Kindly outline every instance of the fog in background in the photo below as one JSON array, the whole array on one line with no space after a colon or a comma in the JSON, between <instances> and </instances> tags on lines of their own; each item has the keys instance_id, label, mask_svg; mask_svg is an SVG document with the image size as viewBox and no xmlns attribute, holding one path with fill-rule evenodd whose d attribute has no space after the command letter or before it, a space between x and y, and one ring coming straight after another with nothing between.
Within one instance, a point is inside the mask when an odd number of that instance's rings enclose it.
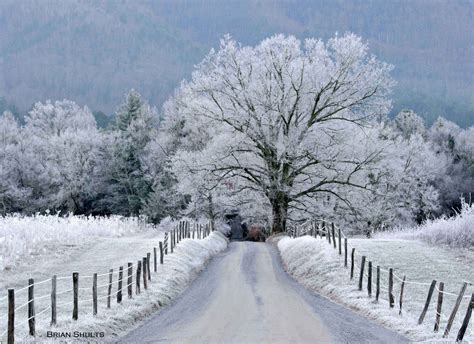
<instances>
[{"instance_id":1,"label":"fog in background","mask_svg":"<svg viewBox=\"0 0 474 344\"><path fill-rule=\"evenodd\" d=\"M222 36L228 33L241 43L254 45L264 38L277 33L291 34L300 38L311 37L330 38L337 32L353 31L368 41L372 52L382 60L396 65L393 75L398 82L394 96L393 114L404 108L412 108L425 118L428 124L441 115L463 126L474 125L474 38L473 1L453 0L447 1L425 0L350 1L326 0L279 1L242 0L236 1L119 1L78 1L66 0L51 1L1 0L0 5L0 111L10 109L20 118L37 101L67 98L109 115L113 113L127 91L133 87L158 108L173 92L183 78L189 78L193 68L213 47L217 47ZM98 122L107 121L99 115Z\"/></svg>"}]
</instances>

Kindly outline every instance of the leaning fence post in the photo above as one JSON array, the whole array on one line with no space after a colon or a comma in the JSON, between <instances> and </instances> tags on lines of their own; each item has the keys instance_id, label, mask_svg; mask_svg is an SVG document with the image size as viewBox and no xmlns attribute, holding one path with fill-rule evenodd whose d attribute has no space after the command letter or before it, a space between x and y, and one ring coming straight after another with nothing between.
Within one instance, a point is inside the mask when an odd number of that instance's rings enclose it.
<instances>
[{"instance_id":1,"label":"leaning fence post","mask_svg":"<svg viewBox=\"0 0 474 344\"><path fill-rule=\"evenodd\" d=\"M362 256L361 261L360 273L359 277L359 281L358 288L360 292L362 289L363 277L365 264L366 258L366 256Z\"/></svg>"},{"instance_id":2,"label":"leaning fence post","mask_svg":"<svg viewBox=\"0 0 474 344\"><path fill-rule=\"evenodd\" d=\"M143 277L143 284L145 291L147 288L147 258L145 257L142 258Z\"/></svg>"},{"instance_id":3,"label":"leaning fence post","mask_svg":"<svg viewBox=\"0 0 474 344\"><path fill-rule=\"evenodd\" d=\"M111 306L111 293L112 289L113 273L113 269L110 269L109 272L109 278L107 302L107 308L110 308Z\"/></svg>"},{"instance_id":4,"label":"leaning fence post","mask_svg":"<svg viewBox=\"0 0 474 344\"><path fill-rule=\"evenodd\" d=\"M149 281L151 281L150 265L151 257L151 253L147 253L147 276Z\"/></svg>"},{"instance_id":5,"label":"leaning fence post","mask_svg":"<svg viewBox=\"0 0 474 344\"><path fill-rule=\"evenodd\" d=\"M79 277L79 273L75 272L73 274L73 312L72 316L73 320L77 320L78 318L78 297Z\"/></svg>"},{"instance_id":6,"label":"leaning fence post","mask_svg":"<svg viewBox=\"0 0 474 344\"><path fill-rule=\"evenodd\" d=\"M368 271L367 286L368 296L371 297L372 295L372 263L370 260L368 263Z\"/></svg>"},{"instance_id":7,"label":"leaning fence post","mask_svg":"<svg viewBox=\"0 0 474 344\"><path fill-rule=\"evenodd\" d=\"M118 286L116 298L117 298L117 303L121 303L122 299L122 290L123 272L123 266L121 266L119 267L118 282Z\"/></svg>"},{"instance_id":8,"label":"leaning fence post","mask_svg":"<svg viewBox=\"0 0 474 344\"><path fill-rule=\"evenodd\" d=\"M471 317L472 311L472 310L474 307L474 293L472 293L471 297L470 302L467 309L462 325L458 333L457 338L457 342L459 342L463 340L465 332L467 328Z\"/></svg>"},{"instance_id":9,"label":"leaning fence post","mask_svg":"<svg viewBox=\"0 0 474 344\"><path fill-rule=\"evenodd\" d=\"M378 303L380 292L380 266L377 266L376 271L376 300Z\"/></svg>"},{"instance_id":10,"label":"leaning fence post","mask_svg":"<svg viewBox=\"0 0 474 344\"><path fill-rule=\"evenodd\" d=\"M8 328L7 343L10 344L14 344L14 332L15 324L14 326L15 320L15 294L14 289L8 289Z\"/></svg>"},{"instance_id":11,"label":"leaning fence post","mask_svg":"<svg viewBox=\"0 0 474 344\"><path fill-rule=\"evenodd\" d=\"M354 260L355 252L355 248L352 248L351 257L351 266L350 277L352 281L354 274Z\"/></svg>"},{"instance_id":12,"label":"leaning fence post","mask_svg":"<svg viewBox=\"0 0 474 344\"><path fill-rule=\"evenodd\" d=\"M443 299L444 283L442 282L439 283L438 295L436 311L435 322L434 328L434 332L438 332L439 331L439 327L441 315Z\"/></svg>"},{"instance_id":13,"label":"leaning fence post","mask_svg":"<svg viewBox=\"0 0 474 344\"><path fill-rule=\"evenodd\" d=\"M448 320L448 321L443 337L444 338L448 336L452 326L454 319L459 307L467 287L467 283L465 281L457 298L455 305L451 314Z\"/></svg>"},{"instance_id":14,"label":"leaning fence post","mask_svg":"<svg viewBox=\"0 0 474 344\"><path fill-rule=\"evenodd\" d=\"M28 317L29 333L31 336L35 336L35 318L34 297L34 279L29 279L28 284Z\"/></svg>"},{"instance_id":15,"label":"leaning fence post","mask_svg":"<svg viewBox=\"0 0 474 344\"><path fill-rule=\"evenodd\" d=\"M338 239L339 251L339 255L342 255L342 247L341 245L342 241L341 234L341 230L342 229L338 228Z\"/></svg>"},{"instance_id":16,"label":"leaning fence post","mask_svg":"<svg viewBox=\"0 0 474 344\"><path fill-rule=\"evenodd\" d=\"M133 294L133 264L132 262L128 262L128 271L127 286L128 298L131 299Z\"/></svg>"},{"instance_id":17,"label":"leaning fence post","mask_svg":"<svg viewBox=\"0 0 474 344\"><path fill-rule=\"evenodd\" d=\"M391 267L389 270L389 280L388 291L389 303L389 307L392 308L394 307L394 303L393 288L393 270Z\"/></svg>"},{"instance_id":18,"label":"leaning fence post","mask_svg":"<svg viewBox=\"0 0 474 344\"><path fill-rule=\"evenodd\" d=\"M436 280L433 280L430 286L427 298L423 309L418 320L418 324L422 324L423 321L429 306L434 289L436 284Z\"/></svg>"},{"instance_id":19,"label":"leaning fence post","mask_svg":"<svg viewBox=\"0 0 474 344\"><path fill-rule=\"evenodd\" d=\"M160 240L159 244L160 254L160 264L163 264L164 262L163 246L163 244ZM194 234L194 231L193 232Z\"/></svg>"},{"instance_id":20,"label":"leaning fence post","mask_svg":"<svg viewBox=\"0 0 474 344\"><path fill-rule=\"evenodd\" d=\"M93 284L92 288L93 302L93 315L97 315L98 310L97 297L97 273L94 273L93 276Z\"/></svg>"},{"instance_id":21,"label":"leaning fence post","mask_svg":"<svg viewBox=\"0 0 474 344\"><path fill-rule=\"evenodd\" d=\"M137 264L136 279L136 293L137 295L140 294L140 288L141 270L141 260L138 260Z\"/></svg>"},{"instance_id":22,"label":"leaning fence post","mask_svg":"<svg viewBox=\"0 0 474 344\"><path fill-rule=\"evenodd\" d=\"M335 229L334 223L331 223L331 228L332 232L333 242L334 249L336 249L336 244Z\"/></svg>"},{"instance_id":23,"label":"leaning fence post","mask_svg":"<svg viewBox=\"0 0 474 344\"><path fill-rule=\"evenodd\" d=\"M56 300L57 280L57 276L53 274L52 279L51 298L51 325L55 325L56 323Z\"/></svg>"},{"instance_id":24,"label":"leaning fence post","mask_svg":"<svg viewBox=\"0 0 474 344\"><path fill-rule=\"evenodd\" d=\"M405 274L402 281L400 292L399 303L400 310L399 308L399 315L403 314L402 313L402 309L403 297L405 284L406 278Z\"/></svg>"}]
</instances>

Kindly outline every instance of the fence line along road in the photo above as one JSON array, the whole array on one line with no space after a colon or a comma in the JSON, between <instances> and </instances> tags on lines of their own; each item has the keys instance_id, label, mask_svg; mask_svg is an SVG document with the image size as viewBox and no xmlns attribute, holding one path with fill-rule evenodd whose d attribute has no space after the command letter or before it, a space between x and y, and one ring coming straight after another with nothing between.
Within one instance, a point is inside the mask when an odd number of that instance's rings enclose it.
<instances>
[{"instance_id":1,"label":"fence line along road","mask_svg":"<svg viewBox=\"0 0 474 344\"><path fill-rule=\"evenodd\" d=\"M384 269L376 264L376 282L375 301L379 302L380 291L385 289L388 300L389 308L395 308L394 280L396 280L401 283L400 288L398 314L402 315L403 302L405 293L405 285L410 284L424 286L429 286L425 303L418 319L419 326L423 323L429 308L435 290L438 294L436 309L434 310L435 316L434 333L439 331L441 317L447 318L441 313L444 296L456 298L456 302L447 319L446 327L443 333L443 338L446 338L452 330L453 323L463 299L470 299L469 303L466 310L461 327L458 331L456 338L457 343L462 341L468 326L474 306L474 292L465 296L467 286L473 286L473 282L464 282L458 294L444 291L444 282L439 282L435 280L430 282L409 280L406 276L401 277L395 274L393 268ZM339 227L330 222L320 219L310 219L298 225L289 226L287 233L291 238L296 238L307 235L315 238L326 239L329 245L338 251L340 257L344 251L344 267L348 269L348 238ZM372 268L374 264L373 260L368 260L366 256L360 256L353 247L351 252L350 273L350 279L353 280L356 269L359 270L359 276L357 280L358 290L363 292L364 280L365 276L367 280L367 289L368 297L372 298ZM381 287L380 282L380 271L388 273L388 289ZM360 265L357 261L357 255L360 259ZM367 260L367 271L365 272Z\"/></svg>"},{"instance_id":2,"label":"fence line along road","mask_svg":"<svg viewBox=\"0 0 474 344\"><path fill-rule=\"evenodd\" d=\"M7 300L8 313L0 317L0 321L7 318L7 326L0 334L0 344L6 334L6 343L13 344L15 340L15 329L28 323L28 332L31 337L36 337L36 318L51 310L51 325L57 326L57 309L72 304L72 320L79 320L79 306L92 302L91 315L96 316L98 312L98 300L107 300L107 307L105 311L111 308L113 298L119 303L123 302L123 293L127 293L129 299L133 298L133 288L135 284L135 295L139 294L148 288L148 283L152 278L152 273L157 274L157 266L166 263L165 255L168 255L168 248L171 254L182 239L189 238L204 239L214 230L209 222L204 225L182 220L170 231L165 233L164 240L158 242L158 247L154 247L153 252L145 252L135 265L131 262L121 266L115 274L112 268L106 272L84 275L74 272L69 276L56 276L36 282L32 279L28 279L28 285L19 289L8 288L7 295L0 298L0 302ZM45 284L51 282L50 293L36 296L34 291L36 286ZM35 309L35 302L46 298L51 298L50 305L38 312ZM58 290L57 281L72 280L72 288L64 290ZM18 311L26 307L28 307L27 318L18 322L16 318ZM57 296L70 293L73 300L57 304ZM26 302L15 307L16 298L27 291ZM90 299L80 300L80 291L90 291L93 295ZM98 277L109 276L108 283L98 284ZM87 287L79 287L79 283L85 279L89 282ZM113 291L113 279L114 273L117 277L116 282L117 288ZM99 296L99 291L107 287L107 294ZM153 260L153 269L151 269L151 260ZM143 281L143 291L140 285Z\"/></svg>"}]
</instances>

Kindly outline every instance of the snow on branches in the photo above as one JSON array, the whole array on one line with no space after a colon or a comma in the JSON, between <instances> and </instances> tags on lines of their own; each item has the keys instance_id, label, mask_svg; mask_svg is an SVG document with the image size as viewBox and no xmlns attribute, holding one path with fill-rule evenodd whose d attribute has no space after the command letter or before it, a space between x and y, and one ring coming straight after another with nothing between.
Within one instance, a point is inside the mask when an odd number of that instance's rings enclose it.
<instances>
[{"instance_id":1,"label":"snow on branches","mask_svg":"<svg viewBox=\"0 0 474 344\"><path fill-rule=\"evenodd\" d=\"M354 138L367 126L388 113L391 104L388 98L393 82L389 74L392 67L367 54L367 45L357 36L349 34L325 42L309 39L302 43L294 37L279 35L266 39L254 47L243 47L228 37L224 38L218 51L211 51L194 72L191 81L183 83L173 100L172 113L183 119L183 132L196 133L193 137L194 147L184 145L174 158L174 169L181 182L210 195L212 191L220 188L231 196L239 195L241 203L255 202L255 197L264 198L271 210L274 232L284 231L286 221L291 212L307 210L312 198L318 193L327 193L349 204L343 192L335 192L335 185L351 188L366 188L354 182L356 176L375 160L380 153L378 148L357 150L352 147ZM250 198L242 199L245 192Z\"/></svg>"}]
</instances>

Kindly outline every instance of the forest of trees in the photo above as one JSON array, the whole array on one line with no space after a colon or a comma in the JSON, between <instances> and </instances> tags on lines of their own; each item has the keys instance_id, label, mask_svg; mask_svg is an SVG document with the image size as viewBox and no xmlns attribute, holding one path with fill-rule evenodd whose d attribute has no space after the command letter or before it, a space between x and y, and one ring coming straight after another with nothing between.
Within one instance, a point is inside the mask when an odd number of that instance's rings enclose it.
<instances>
[{"instance_id":1,"label":"forest of trees","mask_svg":"<svg viewBox=\"0 0 474 344\"><path fill-rule=\"evenodd\" d=\"M276 231L283 231L288 221L296 221L313 216L328 218L351 228L367 231L417 223L427 218L455 212L462 196L468 199L474 191L474 127L464 129L441 117L430 127L426 127L422 118L412 111L403 109L393 120L387 116L391 108L390 92L393 85L390 66L369 55L366 44L357 36L348 34L324 42L312 39L301 42L294 37L274 36L253 47L243 47L228 37L197 66L190 81L182 83L160 112L148 104L137 91L131 90L117 108L114 123L100 129L91 111L69 100L37 102L21 124L8 110L0 116L0 214L53 212L100 215L146 216L150 222L158 222L166 216L205 216L215 219L236 208L250 221L264 224Z\"/></svg>"}]
</instances>

